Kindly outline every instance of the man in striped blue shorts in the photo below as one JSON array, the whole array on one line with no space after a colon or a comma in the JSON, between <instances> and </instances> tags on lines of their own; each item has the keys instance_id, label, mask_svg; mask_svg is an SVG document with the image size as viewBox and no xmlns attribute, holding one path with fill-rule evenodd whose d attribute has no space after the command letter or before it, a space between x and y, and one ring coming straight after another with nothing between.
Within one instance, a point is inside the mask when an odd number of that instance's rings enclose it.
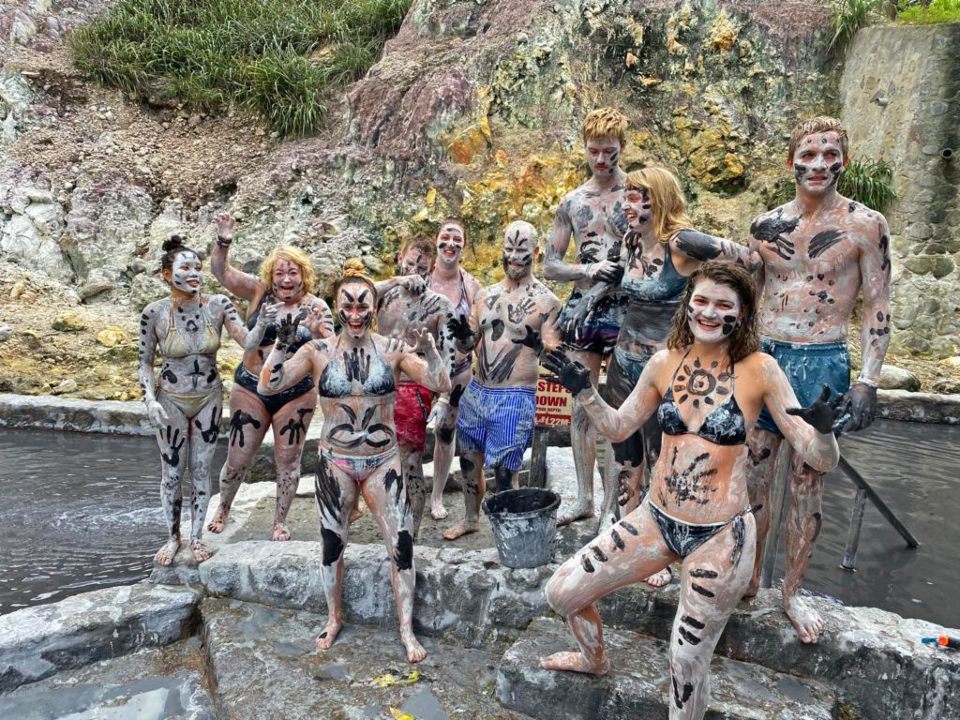
<instances>
[{"instance_id":1,"label":"man in striped blue shorts","mask_svg":"<svg viewBox=\"0 0 960 720\"><path fill-rule=\"evenodd\" d=\"M544 349L551 350L560 344L556 321L562 304L549 289L532 276L533 263L539 252L536 229L527 222L515 221L506 227L502 261L506 277L500 282L477 293L469 320L455 327L453 333L461 352L475 351L477 361L474 377L462 395L457 423L465 505L465 520L444 531L443 536L450 541L479 529L479 504L485 492L484 467L493 468L498 493L511 487L533 433L535 410L535 389L539 372L539 358Z\"/></svg>"}]
</instances>

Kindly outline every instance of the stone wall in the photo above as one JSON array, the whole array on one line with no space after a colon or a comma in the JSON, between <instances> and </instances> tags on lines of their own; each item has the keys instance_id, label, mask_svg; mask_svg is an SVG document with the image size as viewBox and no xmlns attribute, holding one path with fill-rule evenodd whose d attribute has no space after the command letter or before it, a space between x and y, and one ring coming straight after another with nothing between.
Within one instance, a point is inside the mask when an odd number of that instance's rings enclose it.
<instances>
[{"instance_id":1,"label":"stone wall","mask_svg":"<svg viewBox=\"0 0 960 720\"><path fill-rule=\"evenodd\" d=\"M891 228L894 265L894 323L893 348L943 357L957 355L960 342L960 211L958 200L960 176L960 24L930 26L902 26L867 28L859 32L848 51L841 87L842 115L850 136L853 157L887 161L893 165L896 199L886 213Z\"/></svg>"}]
</instances>

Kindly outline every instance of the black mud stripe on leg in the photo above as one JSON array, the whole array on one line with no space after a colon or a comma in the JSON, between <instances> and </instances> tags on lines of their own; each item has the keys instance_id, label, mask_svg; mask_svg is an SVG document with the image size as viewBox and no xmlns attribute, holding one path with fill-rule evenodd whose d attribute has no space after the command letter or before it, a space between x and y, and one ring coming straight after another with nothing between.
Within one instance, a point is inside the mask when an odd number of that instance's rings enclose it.
<instances>
[{"instance_id":1,"label":"black mud stripe on leg","mask_svg":"<svg viewBox=\"0 0 960 720\"><path fill-rule=\"evenodd\" d=\"M738 566L741 558L745 540L745 524L742 516L737 516L733 522L734 546L731 556L731 562L734 567Z\"/></svg>"},{"instance_id":2,"label":"black mud stripe on leg","mask_svg":"<svg viewBox=\"0 0 960 720\"><path fill-rule=\"evenodd\" d=\"M679 630L679 634L692 645L697 645L701 642L700 638L694 635L684 627L680 627Z\"/></svg>"},{"instance_id":3,"label":"black mud stripe on leg","mask_svg":"<svg viewBox=\"0 0 960 720\"><path fill-rule=\"evenodd\" d=\"M620 525L632 535L637 536L640 534L636 527L631 524L625 520L621 520Z\"/></svg>"},{"instance_id":4,"label":"black mud stripe on leg","mask_svg":"<svg viewBox=\"0 0 960 720\"><path fill-rule=\"evenodd\" d=\"M589 573L594 573L595 569L589 558L585 555L581 555L580 561L582 566L585 571Z\"/></svg>"},{"instance_id":5,"label":"black mud stripe on leg","mask_svg":"<svg viewBox=\"0 0 960 720\"><path fill-rule=\"evenodd\" d=\"M704 629L705 625L704 623L688 615L684 615L681 620L682 622L687 624L696 629L700 630Z\"/></svg>"},{"instance_id":6,"label":"black mud stripe on leg","mask_svg":"<svg viewBox=\"0 0 960 720\"><path fill-rule=\"evenodd\" d=\"M718 572L701 568L696 568L698 569L693 569L690 573L690 577L699 578L703 578L714 579L718 577Z\"/></svg>"},{"instance_id":7,"label":"black mud stripe on leg","mask_svg":"<svg viewBox=\"0 0 960 720\"><path fill-rule=\"evenodd\" d=\"M326 528L322 528L321 532L323 551L323 557L322 561L323 565L328 566L333 565L341 556L344 546L340 536L335 532Z\"/></svg>"},{"instance_id":8,"label":"black mud stripe on leg","mask_svg":"<svg viewBox=\"0 0 960 720\"><path fill-rule=\"evenodd\" d=\"M413 557L413 539L411 535L408 531L404 530L399 532L397 542L395 557L396 566L400 570L407 570L412 567Z\"/></svg>"},{"instance_id":9,"label":"black mud stripe on leg","mask_svg":"<svg viewBox=\"0 0 960 720\"><path fill-rule=\"evenodd\" d=\"M592 546L591 550L596 559L601 562L605 562L609 559L604 552L597 546Z\"/></svg>"},{"instance_id":10,"label":"black mud stripe on leg","mask_svg":"<svg viewBox=\"0 0 960 720\"><path fill-rule=\"evenodd\" d=\"M611 531L611 537L614 544L617 549L621 550L625 550L625 544L622 538L618 532L614 528Z\"/></svg>"},{"instance_id":11,"label":"black mud stripe on leg","mask_svg":"<svg viewBox=\"0 0 960 720\"><path fill-rule=\"evenodd\" d=\"M706 597L713 598L716 594L711 591L696 583L692 583L691 586L692 590Z\"/></svg>"}]
</instances>

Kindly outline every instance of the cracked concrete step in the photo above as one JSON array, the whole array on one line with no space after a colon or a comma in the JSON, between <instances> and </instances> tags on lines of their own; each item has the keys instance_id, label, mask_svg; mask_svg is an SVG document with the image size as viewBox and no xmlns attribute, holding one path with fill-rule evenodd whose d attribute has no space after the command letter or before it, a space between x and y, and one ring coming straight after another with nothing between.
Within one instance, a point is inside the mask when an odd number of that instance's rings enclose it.
<instances>
[{"instance_id":1,"label":"cracked concrete step","mask_svg":"<svg viewBox=\"0 0 960 720\"><path fill-rule=\"evenodd\" d=\"M670 679L666 642L628 632L605 630L604 634L612 664L612 672L602 677L546 670L539 666L540 659L551 653L576 647L565 625L558 621L542 618L533 622L525 633L503 656L497 678L496 698L505 706L543 720L555 720L560 707L565 720L609 720L666 717ZM836 691L822 683L779 673L754 665L716 656L711 663L711 698L706 718L730 720L831 720L836 703Z\"/></svg>"},{"instance_id":2,"label":"cracked concrete step","mask_svg":"<svg viewBox=\"0 0 960 720\"><path fill-rule=\"evenodd\" d=\"M392 717L391 708L421 720L530 720L529 716L499 707L493 698L496 668L503 646L496 649L472 649L420 638L429 654L424 661L414 666L406 662L396 629L347 624L330 650L316 650L313 639L324 628L326 616L222 599L206 599L201 604L208 667L213 680L218 716L239 720L260 720L266 716L291 720L355 720Z\"/></svg>"}]
</instances>

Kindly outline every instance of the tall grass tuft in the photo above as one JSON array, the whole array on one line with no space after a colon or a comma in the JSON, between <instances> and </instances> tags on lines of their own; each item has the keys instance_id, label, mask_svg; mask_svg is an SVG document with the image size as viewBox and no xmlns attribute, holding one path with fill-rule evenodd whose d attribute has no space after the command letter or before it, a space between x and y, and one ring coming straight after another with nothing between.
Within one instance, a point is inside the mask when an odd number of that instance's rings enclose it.
<instances>
[{"instance_id":1,"label":"tall grass tuft","mask_svg":"<svg viewBox=\"0 0 960 720\"><path fill-rule=\"evenodd\" d=\"M858 30L868 24L871 17L881 9L884 4L884 0L838 0L836 7L836 14L834 20L834 34L830 43L830 50L841 54L847 47Z\"/></svg>"},{"instance_id":2,"label":"tall grass tuft","mask_svg":"<svg viewBox=\"0 0 960 720\"><path fill-rule=\"evenodd\" d=\"M881 213L896 196L893 187L893 167L883 160L873 161L864 161L852 160L840 178L838 185L838 190L841 194L857 201Z\"/></svg>"},{"instance_id":3,"label":"tall grass tuft","mask_svg":"<svg viewBox=\"0 0 960 720\"><path fill-rule=\"evenodd\" d=\"M117 0L103 17L73 33L70 41L75 66L98 81L137 96L171 99L206 111L230 102L256 113L281 136L303 136L321 128L332 92L361 77L378 58L385 41L397 32L412 0Z\"/></svg>"}]
</instances>

